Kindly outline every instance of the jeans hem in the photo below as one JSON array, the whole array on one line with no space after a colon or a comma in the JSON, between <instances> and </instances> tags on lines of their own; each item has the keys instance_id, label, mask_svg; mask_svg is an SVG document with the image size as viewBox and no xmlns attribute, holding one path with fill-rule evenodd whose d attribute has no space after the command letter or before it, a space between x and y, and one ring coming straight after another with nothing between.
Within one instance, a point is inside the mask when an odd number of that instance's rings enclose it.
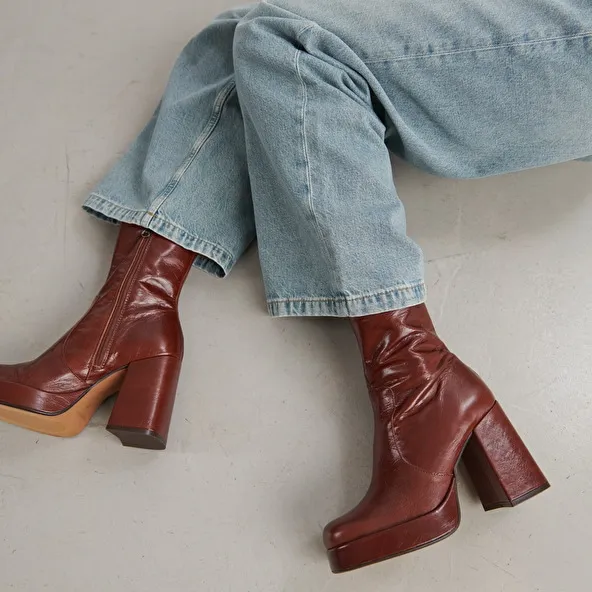
<instances>
[{"instance_id":1,"label":"jeans hem","mask_svg":"<svg viewBox=\"0 0 592 592\"><path fill-rule=\"evenodd\" d=\"M227 250L220 246L195 236L184 229L165 219L160 214L152 214L144 210L132 210L112 201L108 198L93 192L82 206L85 211L100 219L115 224L124 223L133 224L151 230L184 248L197 254L194 266L216 277L225 278L235 264L235 259Z\"/></svg>"},{"instance_id":2,"label":"jeans hem","mask_svg":"<svg viewBox=\"0 0 592 592\"><path fill-rule=\"evenodd\" d=\"M320 298L307 298L267 299L268 313L273 317L356 317L369 315L401 309L424 303L426 299L426 287L424 281L415 284L396 287L367 294L357 295L353 294L334 297Z\"/></svg>"}]
</instances>

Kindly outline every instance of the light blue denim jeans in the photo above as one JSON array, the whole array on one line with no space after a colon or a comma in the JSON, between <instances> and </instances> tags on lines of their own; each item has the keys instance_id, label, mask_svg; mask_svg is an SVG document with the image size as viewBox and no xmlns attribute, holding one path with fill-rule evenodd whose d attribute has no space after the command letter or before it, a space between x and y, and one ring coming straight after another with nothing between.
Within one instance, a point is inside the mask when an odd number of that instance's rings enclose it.
<instances>
[{"instance_id":1,"label":"light blue denim jeans","mask_svg":"<svg viewBox=\"0 0 592 592\"><path fill-rule=\"evenodd\" d=\"M270 314L277 316L359 316L420 304L426 297L421 249L406 235L405 211L394 186L389 150L424 170L447 177L482 177L583 158L592 154L592 4L590 0L389 0L276 0L255 4L223 14L188 44L177 62L161 104L143 132L85 203L85 209L105 219L142 225L197 253L196 266L220 277L226 276L251 242L257 237Z\"/></svg>"}]
</instances>

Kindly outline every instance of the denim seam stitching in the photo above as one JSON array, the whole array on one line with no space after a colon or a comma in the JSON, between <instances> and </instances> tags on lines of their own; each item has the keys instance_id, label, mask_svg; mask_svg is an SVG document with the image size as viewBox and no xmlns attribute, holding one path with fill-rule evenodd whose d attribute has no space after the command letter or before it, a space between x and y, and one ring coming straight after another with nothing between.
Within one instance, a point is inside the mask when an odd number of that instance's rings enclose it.
<instances>
[{"instance_id":1,"label":"denim seam stitching","mask_svg":"<svg viewBox=\"0 0 592 592\"><path fill-rule=\"evenodd\" d=\"M349 297L347 296L308 298L304 297L300 297L280 299L267 299L267 302L271 304L277 304L293 302L351 302L399 292L411 292L425 287L425 282L420 282L413 285L390 288L362 295Z\"/></svg>"},{"instance_id":2,"label":"denim seam stitching","mask_svg":"<svg viewBox=\"0 0 592 592\"><path fill-rule=\"evenodd\" d=\"M179 230L194 240L209 246L219 251L228 258L230 264L234 264L235 262L234 256L227 250L223 247L217 244L192 234L182 227L173 222L163 218L161 214L156 213L152 216L151 221L155 221L170 226ZM136 213L146 213L146 210L139 210L130 208L123 206L96 192L91 193L91 198L96 197L106 202L113 207L125 212Z\"/></svg>"},{"instance_id":3,"label":"denim seam stitching","mask_svg":"<svg viewBox=\"0 0 592 592\"><path fill-rule=\"evenodd\" d=\"M173 175L167 184L149 207L147 214L152 214L151 219L155 217L157 210L161 208L178 186L182 179L214 132L221 118L225 106L231 94L235 87L235 81L231 80L222 88L215 99L211 116L205 128L196 140L187 156Z\"/></svg>"},{"instance_id":4,"label":"denim seam stitching","mask_svg":"<svg viewBox=\"0 0 592 592\"><path fill-rule=\"evenodd\" d=\"M310 29L316 26L316 23L309 23L298 32L296 36L296 40L299 41L300 41L301 34L302 35Z\"/></svg>"},{"instance_id":5,"label":"denim seam stitching","mask_svg":"<svg viewBox=\"0 0 592 592\"><path fill-rule=\"evenodd\" d=\"M125 211L127 212L140 213L146 213L146 209L138 209L130 208L126 206L123 206L118 203L113 201L107 197L100 193L93 191L90 195L91 200L94 196L95 197L106 202L110 205Z\"/></svg>"},{"instance_id":6,"label":"denim seam stitching","mask_svg":"<svg viewBox=\"0 0 592 592\"><path fill-rule=\"evenodd\" d=\"M156 214L155 219L159 222L165 225L171 226L186 234L193 239L204 244L208 245L214 249L219 250L223 254L228 257L230 262L234 263L234 256L228 251L223 247L217 244L192 234L182 227L173 222L163 218L160 214Z\"/></svg>"},{"instance_id":7,"label":"denim seam stitching","mask_svg":"<svg viewBox=\"0 0 592 592\"><path fill-rule=\"evenodd\" d=\"M329 263L334 259L331 254L331 250L318 219L314 206L314 196L311 166L308 143L306 136L306 126L307 122L306 115L306 111L308 104L308 89L300 68L300 58L303 53L303 50L297 50L295 55L294 64L299 81L301 85L303 96L303 100L301 112L301 132L306 171L308 202L308 208L315 226L320 237ZM295 38L299 41L303 34L314 27L316 23L310 23L299 32ZM330 265L330 273L334 276L335 266Z\"/></svg>"},{"instance_id":8,"label":"denim seam stitching","mask_svg":"<svg viewBox=\"0 0 592 592\"><path fill-rule=\"evenodd\" d=\"M369 64L390 61L394 62L410 60L461 54L490 51L494 51L500 49L506 49L514 47L523 47L546 44L558 41L565 41L581 39L585 39L592 36L592 31L575 35L555 37L529 41L490 45L486 46L479 46L472 48L438 52L432 53L419 53L406 56L396 55L380 57L374 57L362 60L364 64Z\"/></svg>"},{"instance_id":9,"label":"denim seam stitching","mask_svg":"<svg viewBox=\"0 0 592 592\"><path fill-rule=\"evenodd\" d=\"M308 142L306 136L306 110L308 103L308 91L300 70L300 57L302 52L298 50L295 57L295 66L302 89L303 97L301 111L301 133L303 150L306 169L306 177L308 188L307 186L308 207L318 229L318 225L316 223L316 217L314 209L313 197L312 178L309 154Z\"/></svg>"}]
</instances>

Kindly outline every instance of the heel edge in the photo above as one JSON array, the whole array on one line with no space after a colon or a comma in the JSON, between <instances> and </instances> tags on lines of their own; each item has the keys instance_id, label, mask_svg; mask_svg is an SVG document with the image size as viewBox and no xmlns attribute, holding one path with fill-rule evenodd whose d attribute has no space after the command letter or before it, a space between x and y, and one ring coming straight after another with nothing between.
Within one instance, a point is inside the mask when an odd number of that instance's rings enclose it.
<instances>
[{"instance_id":1,"label":"heel edge","mask_svg":"<svg viewBox=\"0 0 592 592\"><path fill-rule=\"evenodd\" d=\"M535 488L515 499L502 500L494 502L486 502L482 500L483 507L486 512L504 508L512 508L517 506L550 488L551 486L547 481L546 483Z\"/></svg>"},{"instance_id":2,"label":"heel edge","mask_svg":"<svg viewBox=\"0 0 592 592\"><path fill-rule=\"evenodd\" d=\"M122 446L153 450L166 450L166 440L155 431L150 429L125 427L108 424L105 429L121 440Z\"/></svg>"},{"instance_id":3,"label":"heel edge","mask_svg":"<svg viewBox=\"0 0 592 592\"><path fill-rule=\"evenodd\" d=\"M506 507L514 507L548 489L550 485L522 440L498 403L497 402L475 429L465 449L463 460L485 511Z\"/></svg>"},{"instance_id":4,"label":"heel edge","mask_svg":"<svg viewBox=\"0 0 592 592\"><path fill-rule=\"evenodd\" d=\"M106 428L111 433L118 437L124 446L157 450L165 450L174 404L182 360L174 356L164 355L135 361L129 365Z\"/></svg>"}]
</instances>

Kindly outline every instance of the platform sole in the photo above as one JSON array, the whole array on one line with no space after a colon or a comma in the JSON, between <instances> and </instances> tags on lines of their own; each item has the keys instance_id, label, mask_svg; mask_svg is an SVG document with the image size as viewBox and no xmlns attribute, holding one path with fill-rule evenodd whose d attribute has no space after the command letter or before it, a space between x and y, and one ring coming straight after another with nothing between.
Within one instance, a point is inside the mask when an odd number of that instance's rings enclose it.
<instances>
[{"instance_id":1,"label":"platform sole","mask_svg":"<svg viewBox=\"0 0 592 592\"><path fill-rule=\"evenodd\" d=\"M415 551L441 541L454 533L460 524L460 510L456 485L456 478L454 478L450 488L441 504L433 511L420 517L366 536L328 551L329 563L334 574L349 571Z\"/></svg>"},{"instance_id":2,"label":"platform sole","mask_svg":"<svg viewBox=\"0 0 592 592\"><path fill-rule=\"evenodd\" d=\"M100 405L109 397L116 394L124 380L125 370L121 370L109 375L89 389L79 401L62 413L55 415L49 415L37 413L18 408L0 404L0 420L10 424L25 428L43 434L60 437L73 437L77 435L85 428Z\"/></svg>"}]
</instances>

